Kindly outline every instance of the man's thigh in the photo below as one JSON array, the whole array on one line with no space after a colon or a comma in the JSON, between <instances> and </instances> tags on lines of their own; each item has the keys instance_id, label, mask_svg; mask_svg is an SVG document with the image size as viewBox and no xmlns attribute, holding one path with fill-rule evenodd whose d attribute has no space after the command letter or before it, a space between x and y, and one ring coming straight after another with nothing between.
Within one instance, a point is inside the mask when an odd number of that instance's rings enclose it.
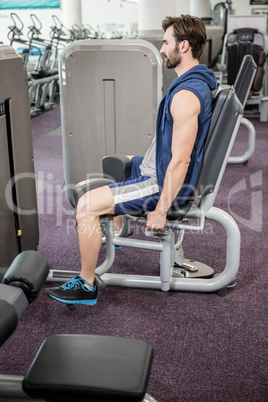
<instances>
[{"instance_id":1,"label":"man's thigh","mask_svg":"<svg viewBox=\"0 0 268 402\"><path fill-rule=\"evenodd\" d=\"M140 176L136 178L119 183L114 183L109 185L113 198L115 215L122 215L139 211L146 210L154 210L157 203L160 195L158 185L155 179L151 178L147 176Z\"/></svg>"},{"instance_id":2,"label":"man's thigh","mask_svg":"<svg viewBox=\"0 0 268 402\"><path fill-rule=\"evenodd\" d=\"M115 210L114 207L114 199L111 191L109 186L103 186L89 191L82 196L79 201L77 208L77 213L82 211L88 215L96 215L98 216L108 214L114 215Z\"/></svg>"}]
</instances>

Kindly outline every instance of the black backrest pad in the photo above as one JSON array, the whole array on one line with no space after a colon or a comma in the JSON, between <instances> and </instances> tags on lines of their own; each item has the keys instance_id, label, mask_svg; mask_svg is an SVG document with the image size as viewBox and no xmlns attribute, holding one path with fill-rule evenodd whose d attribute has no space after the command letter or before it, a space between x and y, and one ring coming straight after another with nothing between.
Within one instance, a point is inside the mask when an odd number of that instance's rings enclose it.
<instances>
[{"instance_id":1,"label":"black backrest pad","mask_svg":"<svg viewBox=\"0 0 268 402\"><path fill-rule=\"evenodd\" d=\"M247 99L249 91L251 86L252 80L255 75L257 70L257 66L254 60L252 55L245 55L244 58L234 83L234 87L236 94L242 105L244 105Z\"/></svg>"},{"instance_id":2,"label":"black backrest pad","mask_svg":"<svg viewBox=\"0 0 268 402\"><path fill-rule=\"evenodd\" d=\"M233 87L227 87L222 89L216 96L214 103L210 125L207 136L204 149L204 157L196 188L196 196L207 194L213 191L221 170L222 166L237 120L238 116L242 114L243 109L237 97L233 88Z\"/></svg>"}]
</instances>

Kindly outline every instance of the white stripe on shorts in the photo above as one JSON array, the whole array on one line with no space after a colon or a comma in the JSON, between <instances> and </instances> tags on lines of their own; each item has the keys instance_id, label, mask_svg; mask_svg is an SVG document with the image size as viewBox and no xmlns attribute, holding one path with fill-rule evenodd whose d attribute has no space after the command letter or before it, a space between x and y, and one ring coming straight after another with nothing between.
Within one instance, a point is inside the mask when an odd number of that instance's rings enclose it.
<instances>
[{"instance_id":1,"label":"white stripe on shorts","mask_svg":"<svg viewBox=\"0 0 268 402\"><path fill-rule=\"evenodd\" d=\"M155 194L159 192L159 188L157 182L152 178L149 179L144 181L137 184L131 184L129 185L112 188L111 189L111 190L113 194L115 204L119 204L148 196Z\"/></svg>"}]
</instances>

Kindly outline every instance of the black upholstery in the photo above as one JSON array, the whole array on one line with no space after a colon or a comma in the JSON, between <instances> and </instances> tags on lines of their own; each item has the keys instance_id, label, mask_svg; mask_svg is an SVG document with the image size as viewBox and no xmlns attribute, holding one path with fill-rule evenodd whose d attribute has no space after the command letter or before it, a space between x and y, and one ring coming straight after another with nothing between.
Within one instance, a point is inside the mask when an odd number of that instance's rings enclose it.
<instances>
[{"instance_id":1,"label":"black upholstery","mask_svg":"<svg viewBox=\"0 0 268 402\"><path fill-rule=\"evenodd\" d=\"M132 402L142 401L146 392L153 355L152 345L145 341L118 337L85 335L54 335L45 340L23 381L23 388L25 393L34 398L40 398L52 401L76 402L83 401L92 402L100 401L104 402L113 401L119 402L123 401Z\"/></svg>"},{"instance_id":2,"label":"black upholstery","mask_svg":"<svg viewBox=\"0 0 268 402\"><path fill-rule=\"evenodd\" d=\"M233 86L236 92L236 94L242 105L244 106L248 97L248 96L251 86L253 80L257 70L257 66L252 55L245 55L244 57L236 78ZM249 83L249 85L246 84Z\"/></svg>"},{"instance_id":3,"label":"black upholstery","mask_svg":"<svg viewBox=\"0 0 268 402\"><path fill-rule=\"evenodd\" d=\"M258 70L255 80L252 85L252 90L257 92L261 89L263 81L264 70L263 67L266 59L266 55L264 49L264 41L263 34L256 29L250 28L241 28L235 30L228 35L227 42L228 61L227 65L228 81L228 85L233 85L244 57L246 54L252 55L257 66Z\"/></svg>"},{"instance_id":4,"label":"black upholstery","mask_svg":"<svg viewBox=\"0 0 268 402\"><path fill-rule=\"evenodd\" d=\"M106 178L94 178L92 179L83 181L74 186L73 191L75 206L77 206L78 201L81 196L87 192L96 188L107 185L114 182L114 180Z\"/></svg>"},{"instance_id":5,"label":"black upholstery","mask_svg":"<svg viewBox=\"0 0 268 402\"><path fill-rule=\"evenodd\" d=\"M261 50L261 51L258 57L257 70L255 78L253 82L252 89L253 92L258 92L261 90L265 73L264 65L266 61L267 56L264 50Z\"/></svg>"},{"instance_id":6,"label":"black upholstery","mask_svg":"<svg viewBox=\"0 0 268 402\"><path fill-rule=\"evenodd\" d=\"M117 154L113 156L105 156L102 160L102 164L104 177L112 178L115 182L121 182L125 180L130 176L131 170L131 161L128 157L124 155L119 155Z\"/></svg>"},{"instance_id":7,"label":"black upholstery","mask_svg":"<svg viewBox=\"0 0 268 402\"><path fill-rule=\"evenodd\" d=\"M18 321L18 317L16 312L12 305L8 303L8 302L4 300L0 300L0 346L4 343L15 330L17 326Z\"/></svg>"},{"instance_id":8,"label":"black upholstery","mask_svg":"<svg viewBox=\"0 0 268 402\"><path fill-rule=\"evenodd\" d=\"M27 250L17 255L10 267L4 276L2 282L5 284L15 286L21 288L24 292L29 302L31 302L35 299L44 283L49 273L49 266L48 262L45 257L41 254L35 251L31 250Z\"/></svg>"},{"instance_id":9,"label":"black upholstery","mask_svg":"<svg viewBox=\"0 0 268 402\"><path fill-rule=\"evenodd\" d=\"M167 220L172 220L170 221L177 220L181 220L187 213L190 209L192 204L192 201L189 201L184 204L170 207L170 208L167 214ZM132 216L139 217L147 217L147 215L152 211L139 211L137 212L131 213ZM139 222L142 223L142 221Z\"/></svg>"},{"instance_id":10,"label":"black upholstery","mask_svg":"<svg viewBox=\"0 0 268 402\"><path fill-rule=\"evenodd\" d=\"M216 96L209 128L205 143L203 162L196 186L195 195L194 193L195 198L213 192L222 167L225 156L239 115L243 114L243 109L232 87L226 87L219 92Z\"/></svg>"},{"instance_id":11,"label":"black upholstery","mask_svg":"<svg viewBox=\"0 0 268 402\"><path fill-rule=\"evenodd\" d=\"M35 299L47 277L49 272L49 265L46 259L41 254L36 251L28 250L18 254L5 274L0 285L0 347L15 330L18 322L19 317L27 306L29 302Z\"/></svg>"}]
</instances>

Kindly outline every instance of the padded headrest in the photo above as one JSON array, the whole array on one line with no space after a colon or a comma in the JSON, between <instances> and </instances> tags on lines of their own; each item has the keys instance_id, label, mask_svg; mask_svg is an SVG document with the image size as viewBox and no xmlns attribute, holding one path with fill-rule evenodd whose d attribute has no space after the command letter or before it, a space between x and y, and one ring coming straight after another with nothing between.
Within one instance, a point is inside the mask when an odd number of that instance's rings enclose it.
<instances>
[{"instance_id":1,"label":"padded headrest","mask_svg":"<svg viewBox=\"0 0 268 402\"><path fill-rule=\"evenodd\" d=\"M240 41L248 41L253 42L254 38L254 34L258 32L258 30L253 28L241 28L234 30L234 34L235 32L237 35L237 39Z\"/></svg>"}]
</instances>

